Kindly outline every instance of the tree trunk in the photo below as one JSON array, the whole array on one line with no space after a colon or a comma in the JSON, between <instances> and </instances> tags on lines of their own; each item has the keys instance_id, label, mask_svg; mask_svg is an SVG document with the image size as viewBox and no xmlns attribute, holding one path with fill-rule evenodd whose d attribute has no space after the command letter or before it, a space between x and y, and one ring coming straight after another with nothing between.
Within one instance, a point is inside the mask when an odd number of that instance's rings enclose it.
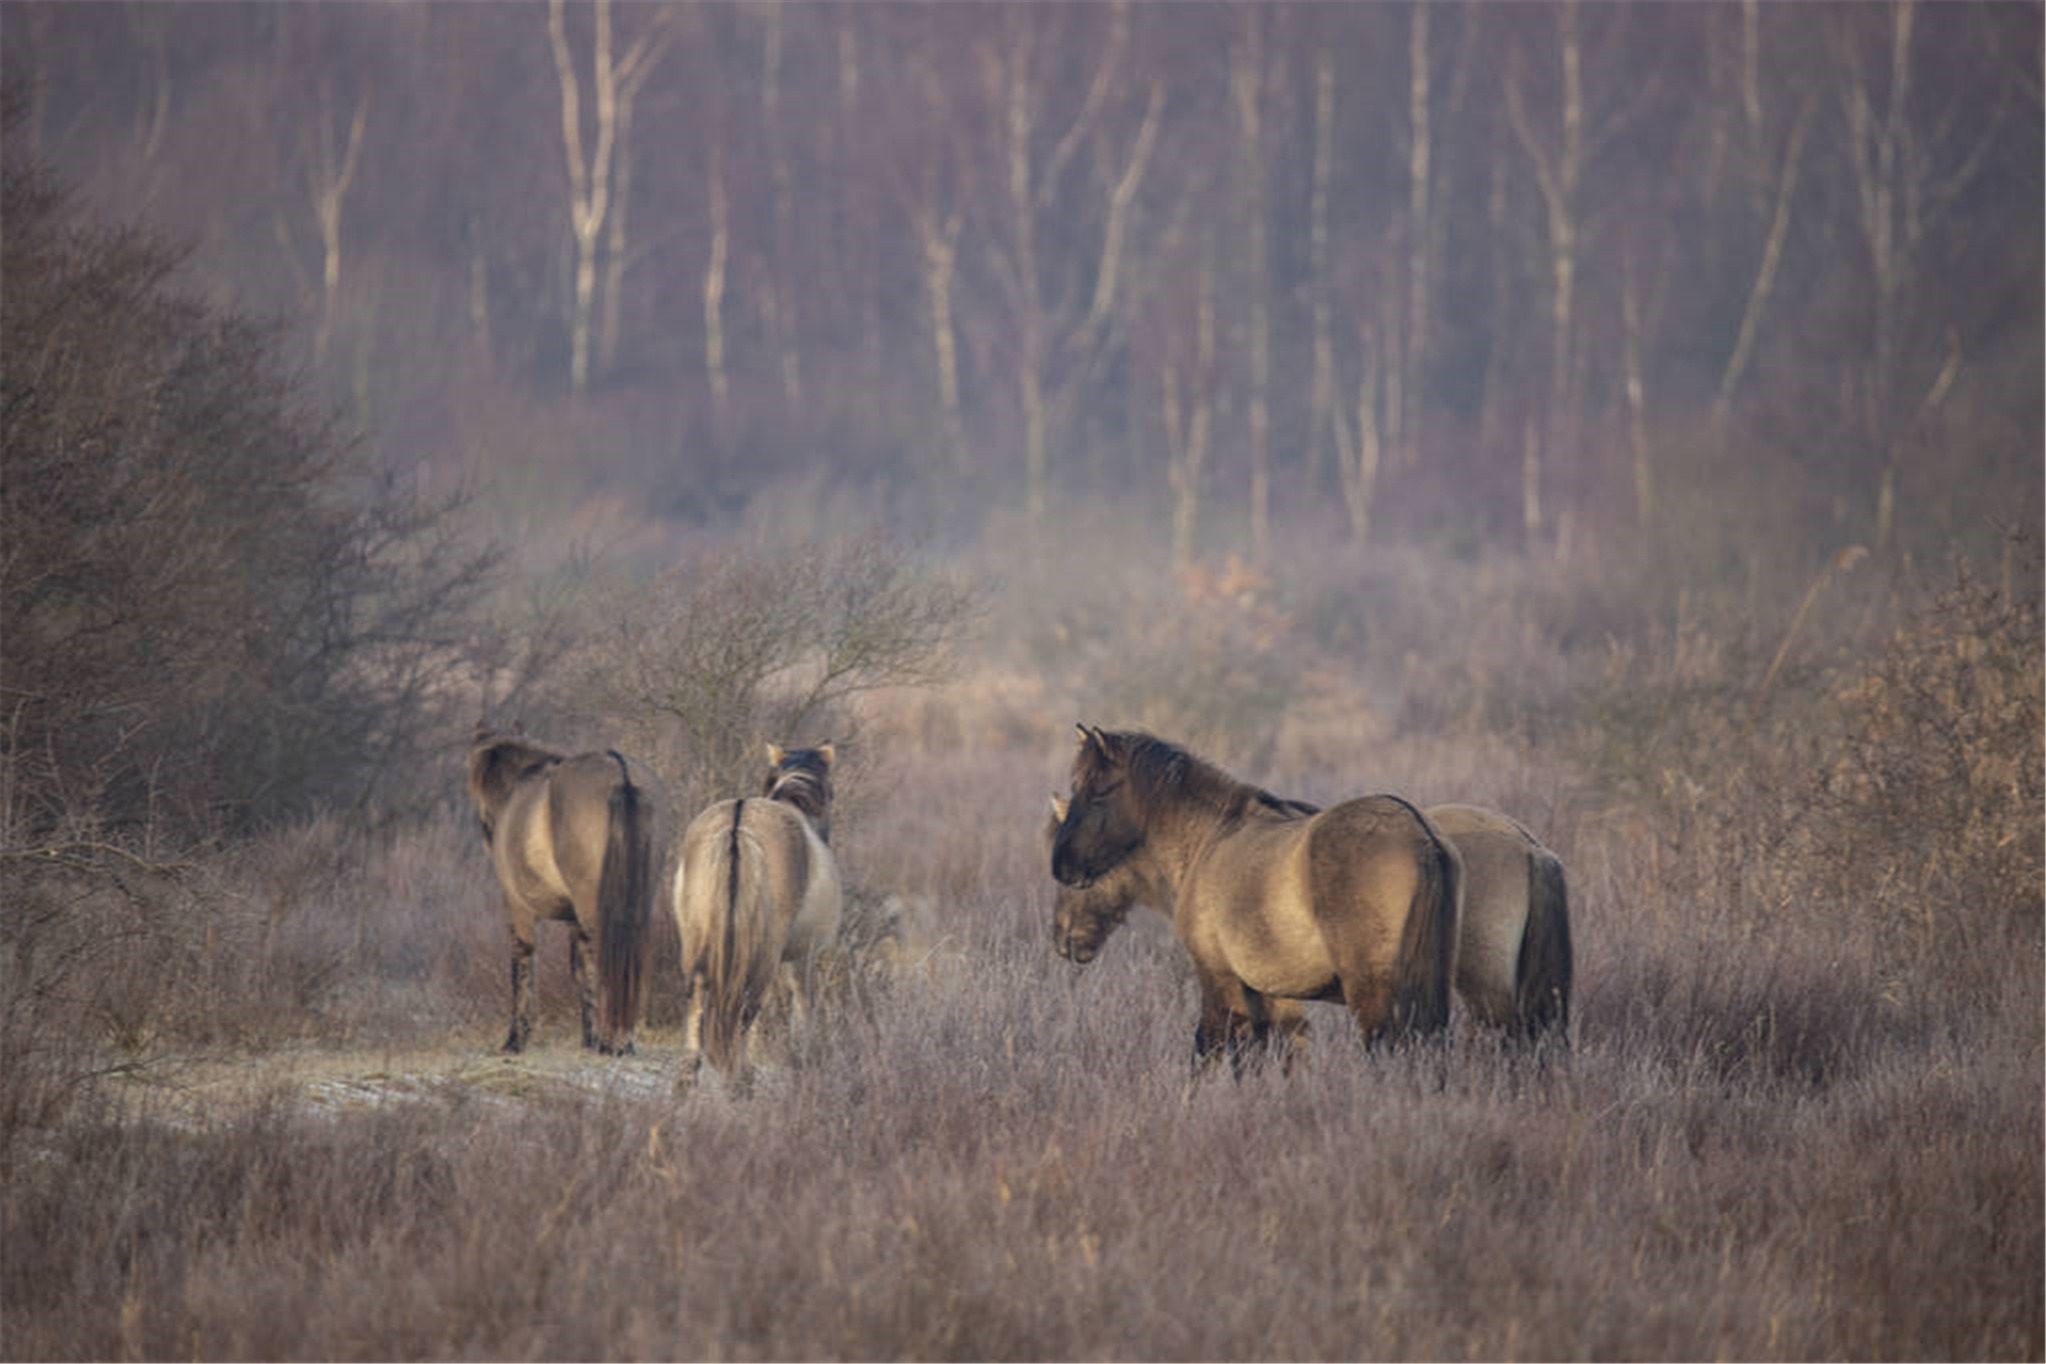
<instances>
[{"instance_id":1,"label":"tree trunk","mask_svg":"<svg viewBox=\"0 0 2046 1364\"><path fill-rule=\"evenodd\" d=\"M726 373L723 312L729 242L729 208L724 183L723 142L713 142L707 186L711 228L710 253L704 278L705 365L715 413L721 422L728 402L728 382Z\"/></svg>"},{"instance_id":2,"label":"tree trunk","mask_svg":"<svg viewBox=\"0 0 2046 1364\"><path fill-rule=\"evenodd\" d=\"M1195 394L1190 417L1184 413L1177 365L1168 359L1162 377L1164 423L1167 437L1168 483L1172 501L1172 538L1174 567L1184 567L1193 561L1202 478L1210 436L1212 413L1211 385L1215 348L1214 270L1208 253L1204 251L1198 283L1195 354L1190 368Z\"/></svg>"},{"instance_id":3,"label":"tree trunk","mask_svg":"<svg viewBox=\"0 0 2046 1364\"><path fill-rule=\"evenodd\" d=\"M582 130L582 88L567 35L563 0L549 0L548 32L561 95L562 135L570 183L571 236L576 248L570 326L570 388L578 396L587 391L597 290L598 257L608 216L613 212L613 181L624 155L620 145L620 132L630 124L630 109L642 81L665 45L668 10L656 9L647 29L620 60L613 59L611 0L594 0L591 83L595 128L590 147L585 148ZM618 255L623 256L622 229L618 236Z\"/></svg>"},{"instance_id":4,"label":"tree trunk","mask_svg":"<svg viewBox=\"0 0 2046 1364\"><path fill-rule=\"evenodd\" d=\"M1398 407L1401 414L1399 465L1411 468L1418 460L1424 402L1425 371L1430 337L1431 158L1429 4L1417 2L1410 11L1408 286L1410 294L1405 332L1405 357L1400 369L1400 396Z\"/></svg>"},{"instance_id":5,"label":"tree trunk","mask_svg":"<svg viewBox=\"0 0 2046 1364\"><path fill-rule=\"evenodd\" d=\"M1236 50L1232 84L1237 107L1246 228L1249 377L1248 418L1251 553L1254 563L1266 563L1269 553L1270 463L1269 430L1270 333L1267 250L1266 183L1263 129L1263 15L1254 5L1243 10L1243 37Z\"/></svg>"},{"instance_id":6,"label":"tree trunk","mask_svg":"<svg viewBox=\"0 0 2046 1364\"><path fill-rule=\"evenodd\" d=\"M1307 479L1310 491L1317 491L1321 478L1320 464L1324 442L1331 436L1335 389L1335 377L1331 299L1333 288L1329 267L1329 204L1333 164L1333 132L1335 99L1333 55L1325 47L1317 54L1313 166L1309 224L1312 291L1313 372L1310 396L1310 431L1307 455Z\"/></svg>"},{"instance_id":7,"label":"tree trunk","mask_svg":"<svg viewBox=\"0 0 2046 1364\"><path fill-rule=\"evenodd\" d=\"M356 171L366 121L367 95L359 94L345 149L337 155L334 149L333 109L330 91L323 87L321 93L318 155L320 167L313 197L322 246L322 305L314 346L315 360L325 361L337 318L342 261L341 214L345 198Z\"/></svg>"}]
</instances>

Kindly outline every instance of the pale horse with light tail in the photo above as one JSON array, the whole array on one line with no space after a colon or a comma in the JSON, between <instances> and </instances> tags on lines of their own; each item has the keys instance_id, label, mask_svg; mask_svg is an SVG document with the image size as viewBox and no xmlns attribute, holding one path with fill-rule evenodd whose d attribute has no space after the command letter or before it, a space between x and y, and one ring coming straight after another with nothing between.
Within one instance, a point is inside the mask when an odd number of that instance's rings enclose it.
<instances>
[{"instance_id":1,"label":"pale horse with light tail","mask_svg":"<svg viewBox=\"0 0 2046 1364\"><path fill-rule=\"evenodd\" d=\"M747 1034L776 981L789 997L792 1028L801 1027L811 1009L811 970L818 953L836 940L842 913L842 890L829 840L833 744L813 748L784 749L768 744L769 769L759 797L722 800L705 809L682 832L672 906L680 935L687 996L680 1088L694 1082L705 1054L730 1083L747 1083Z\"/></svg>"}]
</instances>

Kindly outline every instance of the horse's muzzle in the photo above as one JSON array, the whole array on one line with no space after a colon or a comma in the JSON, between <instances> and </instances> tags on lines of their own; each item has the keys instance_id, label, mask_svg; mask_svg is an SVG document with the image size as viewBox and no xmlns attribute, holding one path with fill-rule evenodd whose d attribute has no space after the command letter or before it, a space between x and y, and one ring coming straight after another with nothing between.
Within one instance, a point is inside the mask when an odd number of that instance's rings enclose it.
<instances>
[{"instance_id":1,"label":"horse's muzzle","mask_svg":"<svg viewBox=\"0 0 2046 1364\"><path fill-rule=\"evenodd\" d=\"M1099 873L1091 872L1079 865L1076 858L1061 849L1055 850L1052 862L1053 878L1061 884L1074 889L1084 889L1093 885L1099 878Z\"/></svg>"}]
</instances>

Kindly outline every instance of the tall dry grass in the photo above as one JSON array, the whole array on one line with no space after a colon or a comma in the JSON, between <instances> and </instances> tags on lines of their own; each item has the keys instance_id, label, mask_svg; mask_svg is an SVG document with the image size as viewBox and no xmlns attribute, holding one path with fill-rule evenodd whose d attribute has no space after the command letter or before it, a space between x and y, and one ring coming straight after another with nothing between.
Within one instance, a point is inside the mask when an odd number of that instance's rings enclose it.
<instances>
[{"instance_id":1,"label":"tall dry grass","mask_svg":"<svg viewBox=\"0 0 2046 1364\"><path fill-rule=\"evenodd\" d=\"M643 1084L649 1063L580 1062L589 1084L510 1093L444 1078L338 1113L286 1083L195 1119L172 1087L82 1077L123 1055L148 1076L183 1052L418 1045L487 1058L507 1008L501 935L473 830L459 811L365 846L318 825L190 873L143 906L82 880L71 910L143 925L56 973L64 989L27 1000L16 941L9 1040L71 1036L65 1055L0 1076L11 1122L0 1148L0 1347L9 1357L658 1358L2033 1358L2045 1351L2037 611L1968 583L1844 654L1811 655L1756 691L1779 630L1561 658L1548 631L1500 635L1462 676L1499 678L1524 644L1552 660L1555 684L1450 704L1450 667L1361 600L1353 624L1413 664L1329 644L1327 596L1271 590L1280 646L1323 654L1278 710L1208 711L1210 756L1274 788L1320 799L1360 787L1493 803L1526 819L1570 867L1580 989L1571 1054L1530 1060L1466 1026L1447 1049L1367 1053L1338 1010L1316 1006L1306 1071L1187 1086L1193 982L1164 921L1142 913L1084 970L1051 953L1041 808L1064 763L1076 681L1041 642L1042 675L871 714L883 800L843 832L839 854L861 911L898 920L885 970L870 963L750 1100ZM542 1050L573 1045L560 938L543 938ZM93 1010L161 968L175 973L125 1039ZM652 976L651 1062L672 1054L672 940ZM1167 668L1234 626L1150 637ZM30 1074L70 1079L60 1101L20 1105ZM1991 716L1966 689L1994 671L2006 706ZM1422 672L1426 697L1386 684Z\"/></svg>"}]
</instances>

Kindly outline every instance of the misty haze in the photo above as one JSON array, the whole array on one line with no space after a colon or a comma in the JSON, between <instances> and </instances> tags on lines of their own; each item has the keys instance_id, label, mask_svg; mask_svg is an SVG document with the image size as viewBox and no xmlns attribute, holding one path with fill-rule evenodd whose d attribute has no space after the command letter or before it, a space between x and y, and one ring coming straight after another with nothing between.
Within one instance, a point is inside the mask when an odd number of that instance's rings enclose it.
<instances>
[{"instance_id":1,"label":"misty haze","mask_svg":"<svg viewBox=\"0 0 2046 1364\"><path fill-rule=\"evenodd\" d=\"M2040 3L1383 4L7 3L0 24L0 1347L4 1358L2046 1358L2046 650L2040 633L2046 242ZM744 943L754 875L808 885L728 1016L697 947ZM1360 829L1361 809L1403 832L1317 836L1313 877L1256 879L1243 827ZM548 773L576 774L547 846L588 845L588 875L519 865ZM719 883L678 930L681 830L703 811ZM781 863L739 857L747 807L782 821ZM1313 896L1413 875L1412 904ZM1323 975L1268 964L1312 938Z\"/></svg>"}]
</instances>

